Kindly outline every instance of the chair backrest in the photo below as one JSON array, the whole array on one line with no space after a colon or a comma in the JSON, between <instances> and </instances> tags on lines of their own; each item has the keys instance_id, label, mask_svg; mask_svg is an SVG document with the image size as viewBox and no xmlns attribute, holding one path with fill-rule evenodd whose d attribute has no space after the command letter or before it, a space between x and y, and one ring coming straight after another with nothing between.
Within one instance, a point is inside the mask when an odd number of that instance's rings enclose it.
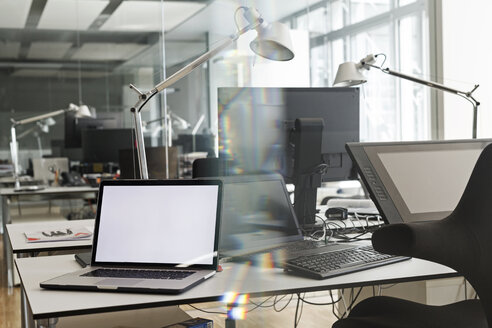
<instances>
[{"instance_id":1,"label":"chair backrest","mask_svg":"<svg viewBox=\"0 0 492 328\"><path fill-rule=\"evenodd\" d=\"M490 327L492 327L492 144L484 148L473 170L470 178L462 196L455 210L443 220L426 222L388 225L374 232L372 240L374 248L382 252L393 254L410 256L429 260L449 266L464 276L474 287L478 294Z\"/></svg>"},{"instance_id":2,"label":"chair backrest","mask_svg":"<svg viewBox=\"0 0 492 328\"><path fill-rule=\"evenodd\" d=\"M224 176L226 172L225 171L226 161L220 158L207 157L209 158L200 158L193 161L192 172L193 179L194 178L211 177Z\"/></svg>"}]
</instances>

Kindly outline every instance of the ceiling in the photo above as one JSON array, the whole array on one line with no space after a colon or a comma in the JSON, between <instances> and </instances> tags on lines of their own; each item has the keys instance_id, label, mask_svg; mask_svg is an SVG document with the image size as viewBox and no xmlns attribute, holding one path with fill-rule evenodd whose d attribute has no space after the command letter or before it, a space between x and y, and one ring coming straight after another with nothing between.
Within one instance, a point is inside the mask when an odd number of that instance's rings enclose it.
<instances>
[{"instance_id":1,"label":"ceiling","mask_svg":"<svg viewBox=\"0 0 492 328\"><path fill-rule=\"evenodd\" d=\"M112 70L133 58L148 51L161 40L160 33L165 32L166 55L166 65L171 66L198 55L203 51L206 32L224 36L235 32L234 13L238 5L256 6L266 20L277 20L305 7L315 0L294 0L290 1L272 0L199 0L177 1L145 0L1 0L0 5L0 71L5 71L11 76L72 76L73 71L83 62L83 69L87 72L86 76L98 76L97 72Z\"/></svg>"},{"instance_id":2,"label":"ceiling","mask_svg":"<svg viewBox=\"0 0 492 328\"><path fill-rule=\"evenodd\" d=\"M171 1L149 0L142 1L132 0L125 1L121 0L1 0L0 5L0 70L7 71L10 76L56 76L57 71L74 69L75 63L84 62L84 70L97 70L104 66L105 70L115 67L144 51L160 40L161 33L169 31L185 21L207 6L209 1Z\"/></svg>"}]
</instances>

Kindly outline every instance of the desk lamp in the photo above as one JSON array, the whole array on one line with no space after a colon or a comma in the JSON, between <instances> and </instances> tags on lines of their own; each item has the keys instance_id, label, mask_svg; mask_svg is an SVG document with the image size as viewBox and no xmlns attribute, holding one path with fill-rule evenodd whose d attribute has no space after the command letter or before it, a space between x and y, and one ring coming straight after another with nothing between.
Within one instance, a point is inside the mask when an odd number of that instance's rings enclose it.
<instances>
[{"instance_id":1,"label":"desk lamp","mask_svg":"<svg viewBox=\"0 0 492 328\"><path fill-rule=\"evenodd\" d=\"M191 124L184 119L178 115L171 111L168 111L167 118L164 116L151 120L147 121L142 121L142 126L143 132L148 132L149 130L148 126L154 123L165 121L168 127L168 131L167 138L166 142L168 146L172 146L172 138L174 133L174 129L183 130L190 128ZM151 135L155 138L162 129L163 131L163 124L159 124L155 129L150 129Z\"/></svg>"},{"instance_id":2,"label":"desk lamp","mask_svg":"<svg viewBox=\"0 0 492 328\"><path fill-rule=\"evenodd\" d=\"M132 84L130 84L130 88L138 94L138 102L130 109L134 116L136 135L137 154L139 159L140 171L142 179L148 179L148 172L146 159L141 117L140 112L147 102L154 96L175 83L190 73L195 69L226 48L236 41L242 35L251 30L256 30L258 34L257 38L250 43L250 47L256 54L269 59L279 61L286 61L290 60L295 56L293 55L288 27L277 22L267 24L255 8L243 7L239 7L236 11L234 17L236 18L238 12L242 9L244 18L248 22L247 26L240 28L236 19L236 24L238 31L227 39L223 41L215 48L205 53L183 68L158 84L148 92L144 93Z\"/></svg>"},{"instance_id":3,"label":"desk lamp","mask_svg":"<svg viewBox=\"0 0 492 328\"><path fill-rule=\"evenodd\" d=\"M11 129L11 140L10 147L12 160L14 167L14 173L15 185L14 190L18 191L22 190L19 179L20 171L18 160L18 146L16 132L16 126L37 122L35 123L41 122L40 128L46 131L46 127L51 123L48 119L65 113L74 111L76 113L76 117L88 117L92 115L88 107L85 105L78 106L71 103L68 108L58 110L44 114L39 115L29 118L18 120L11 119L12 124ZM32 190L34 186L30 186Z\"/></svg>"},{"instance_id":4,"label":"desk lamp","mask_svg":"<svg viewBox=\"0 0 492 328\"><path fill-rule=\"evenodd\" d=\"M361 72L363 69L368 70L371 68L377 69L384 73L408 80L447 92L453 93L469 101L473 106L473 127L472 138L476 140L477 134L477 119L479 102L474 98L472 94L479 86L477 83L472 90L468 92L457 90L438 83L421 79L385 68L382 67L387 57L383 54L374 55L370 54L357 63L353 62L346 62L339 65L335 80L333 85L339 87L353 86L365 83L367 80ZM380 66L374 65L378 56L384 56L384 61Z\"/></svg>"},{"instance_id":5,"label":"desk lamp","mask_svg":"<svg viewBox=\"0 0 492 328\"><path fill-rule=\"evenodd\" d=\"M56 123L52 117L42 120L36 122L36 125L26 130L19 134L18 134L16 139L19 140L27 136L32 133L37 140L40 158L42 158L43 154L42 150L41 137L39 132L42 132L46 134L49 133L49 127L55 125Z\"/></svg>"}]
</instances>

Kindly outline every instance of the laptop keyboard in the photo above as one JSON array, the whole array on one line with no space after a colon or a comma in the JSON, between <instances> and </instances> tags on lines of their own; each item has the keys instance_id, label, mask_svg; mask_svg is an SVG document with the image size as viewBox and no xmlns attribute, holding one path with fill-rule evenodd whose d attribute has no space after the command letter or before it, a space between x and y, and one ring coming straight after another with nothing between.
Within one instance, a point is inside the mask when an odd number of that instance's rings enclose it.
<instances>
[{"instance_id":1,"label":"laptop keyboard","mask_svg":"<svg viewBox=\"0 0 492 328\"><path fill-rule=\"evenodd\" d=\"M153 279L181 280L196 272L193 271L161 270L140 270L118 269L97 269L81 275L87 277L98 277L125 278Z\"/></svg>"},{"instance_id":2,"label":"laptop keyboard","mask_svg":"<svg viewBox=\"0 0 492 328\"><path fill-rule=\"evenodd\" d=\"M323 279L349 273L397 262L409 259L409 257L398 256L383 254L376 251L370 246L358 247L336 251L298 257L287 261L285 265L286 270L297 274L312 278Z\"/></svg>"}]
</instances>

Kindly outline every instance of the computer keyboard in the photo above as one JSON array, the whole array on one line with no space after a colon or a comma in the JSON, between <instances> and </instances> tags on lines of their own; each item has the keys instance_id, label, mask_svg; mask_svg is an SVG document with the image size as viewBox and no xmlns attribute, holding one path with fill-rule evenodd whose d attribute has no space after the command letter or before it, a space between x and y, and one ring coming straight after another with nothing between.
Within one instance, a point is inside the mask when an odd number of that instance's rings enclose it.
<instances>
[{"instance_id":1,"label":"computer keyboard","mask_svg":"<svg viewBox=\"0 0 492 328\"><path fill-rule=\"evenodd\" d=\"M193 271L161 270L140 270L118 269L97 269L81 275L81 276L92 277L100 277L123 278L128 278L151 279L163 279L180 280L185 278L194 273Z\"/></svg>"},{"instance_id":2,"label":"computer keyboard","mask_svg":"<svg viewBox=\"0 0 492 328\"><path fill-rule=\"evenodd\" d=\"M370 246L362 246L342 250L302 256L286 261L284 267L288 272L316 279L324 279L340 275L385 265L410 259L409 257L398 256L383 254L376 251Z\"/></svg>"}]
</instances>

